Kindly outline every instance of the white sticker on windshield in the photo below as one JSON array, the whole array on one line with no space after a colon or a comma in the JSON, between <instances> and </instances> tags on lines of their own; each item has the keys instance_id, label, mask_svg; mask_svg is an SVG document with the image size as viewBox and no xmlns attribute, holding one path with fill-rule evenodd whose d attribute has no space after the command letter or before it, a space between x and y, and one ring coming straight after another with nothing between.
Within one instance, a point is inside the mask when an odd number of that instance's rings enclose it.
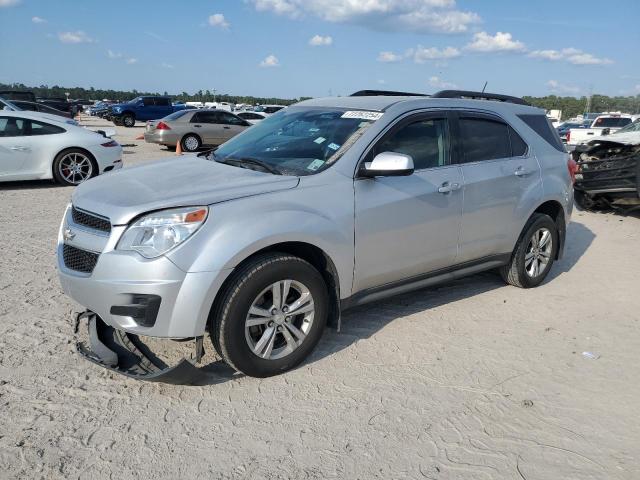
<instances>
[{"instance_id":1,"label":"white sticker on windshield","mask_svg":"<svg viewBox=\"0 0 640 480\"><path fill-rule=\"evenodd\" d=\"M383 114L382 112L364 111L346 111L340 118L348 118L363 119L373 121L378 120Z\"/></svg>"},{"instance_id":2,"label":"white sticker on windshield","mask_svg":"<svg viewBox=\"0 0 640 480\"><path fill-rule=\"evenodd\" d=\"M324 165L325 161L324 160L316 159L308 165L307 168L308 169L312 171L316 171L317 170Z\"/></svg>"},{"instance_id":3,"label":"white sticker on windshield","mask_svg":"<svg viewBox=\"0 0 640 480\"><path fill-rule=\"evenodd\" d=\"M327 139L323 137L319 137L314 140L314 143L319 144L321 144Z\"/></svg>"},{"instance_id":4,"label":"white sticker on windshield","mask_svg":"<svg viewBox=\"0 0 640 480\"><path fill-rule=\"evenodd\" d=\"M335 151L337 151L340 147L341 146L335 143L330 143L327 147Z\"/></svg>"}]
</instances>

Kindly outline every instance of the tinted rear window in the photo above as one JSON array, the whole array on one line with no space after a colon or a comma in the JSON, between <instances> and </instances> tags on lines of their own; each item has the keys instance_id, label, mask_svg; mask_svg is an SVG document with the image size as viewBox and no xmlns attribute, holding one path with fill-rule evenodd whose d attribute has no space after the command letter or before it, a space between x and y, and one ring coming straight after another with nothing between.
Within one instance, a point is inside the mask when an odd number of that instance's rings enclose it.
<instances>
[{"instance_id":1,"label":"tinted rear window","mask_svg":"<svg viewBox=\"0 0 640 480\"><path fill-rule=\"evenodd\" d=\"M550 145L557 150L563 152L565 151L564 147L556 131L550 122L544 114L537 115L532 114L517 115L524 122L541 137Z\"/></svg>"},{"instance_id":2,"label":"tinted rear window","mask_svg":"<svg viewBox=\"0 0 640 480\"><path fill-rule=\"evenodd\" d=\"M600 118L595 121L594 126L599 128L616 127L622 127L627 125L631 122L631 118L623 117L610 117L608 118Z\"/></svg>"},{"instance_id":3,"label":"tinted rear window","mask_svg":"<svg viewBox=\"0 0 640 480\"><path fill-rule=\"evenodd\" d=\"M509 139L508 126L503 123L486 119L476 118L460 118L459 124L464 153L464 163L496 159L511 157L511 148Z\"/></svg>"}]
</instances>

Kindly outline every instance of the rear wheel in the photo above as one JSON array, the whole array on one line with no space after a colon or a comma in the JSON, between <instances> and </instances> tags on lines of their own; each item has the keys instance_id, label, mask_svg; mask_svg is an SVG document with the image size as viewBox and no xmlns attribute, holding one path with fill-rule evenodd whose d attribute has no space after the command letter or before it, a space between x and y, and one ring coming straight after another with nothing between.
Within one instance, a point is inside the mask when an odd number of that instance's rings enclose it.
<instances>
[{"instance_id":1,"label":"rear wheel","mask_svg":"<svg viewBox=\"0 0 640 480\"><path fill-rule=\"evenodd\" d=\"M266 377L290 370L302 362L318 343L326 324L328 311L328 293L323 278L315 268L300 258L284 254L273 253L256 257L238 270L231 279L219 303L212 313L210 333L216 350L227 363L237 370L249 376Z\"/></svg>"},{"instance_id":2,"label":"rear wheel","mask_svg":"<svg viewBox=\"0 0 640 480\"><path fill-rule=\"evenodd\" d=\"M53 165L53 174L56 181L63 185L75 186L98 174L98 169L95 161L92 156L85 151L80 149L68 149L58 154L54 160Z\"/></svg>"},{"instance_id":3,"label":"rear wheel","mask_svg":"<svg viewBox=\"0 0 640 480\"><path fill-rule=\"evenodd\" d=\"M195 134L187 134L182 138L181 142L183 151L191 152L195 152L200 148L202 144L201 140L199 136Z\"/></svg>"},{"instance_id":4,"label":"rear wheel","mask_svg":"<svg viewBox=\"0 0 640 480\"><path fill-rule=\"evenodd\" d=\"M500 271L505 282L518 287L525 288L535 287L544 281L554 262L559 245L559 237L556 223L548 215L537 213L531 217L519 239L510 261L506 266L502 267Z\"/></svg>"}]
</instances>

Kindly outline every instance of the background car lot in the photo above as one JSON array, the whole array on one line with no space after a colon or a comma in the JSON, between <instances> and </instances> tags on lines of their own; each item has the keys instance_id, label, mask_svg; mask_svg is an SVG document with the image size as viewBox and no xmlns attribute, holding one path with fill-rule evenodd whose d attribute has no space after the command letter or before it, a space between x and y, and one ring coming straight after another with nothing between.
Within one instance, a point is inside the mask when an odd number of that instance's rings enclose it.
<instances>
[{"instance_id":1,"label":"background car lot","mask_svg":"<svg viewBox=\"0 0 640 480\"><path fill-rule=\"evenodd\" d=\"M488 273L359 308L344 314L342 334L328 331L311 360L293 372L263 380L233 376L220 383L192 387L148 384L117 377L78 358L71 342L71 312L80 309L61 293L55 270L55 240L60 218L73 190L43 182L26 182L0 185L0 217L4 243L0 266L0 471L9 478L157 478L438 478L529 478L632 479L640 472L640 451L635 434L640 428L637 406L640 369L637 362L640 298L631 294L640 264L637 249L640 233L640 218L576 212L568 231L566 255L551 273L551 279L538 289L525 291L505 286L498 276ZM143 124L134 128L116 127L125 150L125 168L176 153L134 139L143 132ZM97 128L109 126L105 120L83 118L83 124ZM598 359L585 358L581 352L594 352ZM229 371L213 366L221 374Z\"/></svg>"}]
</instances>

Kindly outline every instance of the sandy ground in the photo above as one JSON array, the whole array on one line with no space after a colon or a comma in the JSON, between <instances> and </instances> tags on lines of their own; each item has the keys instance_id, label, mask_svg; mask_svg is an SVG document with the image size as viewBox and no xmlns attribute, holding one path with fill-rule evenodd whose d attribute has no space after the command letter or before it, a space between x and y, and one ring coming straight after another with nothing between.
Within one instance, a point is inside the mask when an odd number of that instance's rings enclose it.
<instances>
[{"instance_id":1,"label":"sandy ground","mask_svg":"<svg viewBox=\"0 0 640 480\"><path fill-rule=\"evenodd\" d=\"M640 362L640 297L638 288L640 224L639 218L576 212L569 229L566 255L543 286L528 291L506 286L492 273L474 276L444 287L408 294L346 313L341 334L328 330L312 358L295 371L265 380L227 375L212 377L202 386L175 386L144 383L113 374L79 358L72 345L71 315L80 308L62 294L56 274L54 247L59 220L72 191L46 182L27 182L0 186L0 230L3 243L0 259L0 478L51 479L203 478L212 479L328 479L640 479ZM142 129L120 130L119 142L137 145L126 147L125 166L173 154L133 139ZM582 352L593 352L598 358L586 358Z\"/></svg>"}]
</instances>

